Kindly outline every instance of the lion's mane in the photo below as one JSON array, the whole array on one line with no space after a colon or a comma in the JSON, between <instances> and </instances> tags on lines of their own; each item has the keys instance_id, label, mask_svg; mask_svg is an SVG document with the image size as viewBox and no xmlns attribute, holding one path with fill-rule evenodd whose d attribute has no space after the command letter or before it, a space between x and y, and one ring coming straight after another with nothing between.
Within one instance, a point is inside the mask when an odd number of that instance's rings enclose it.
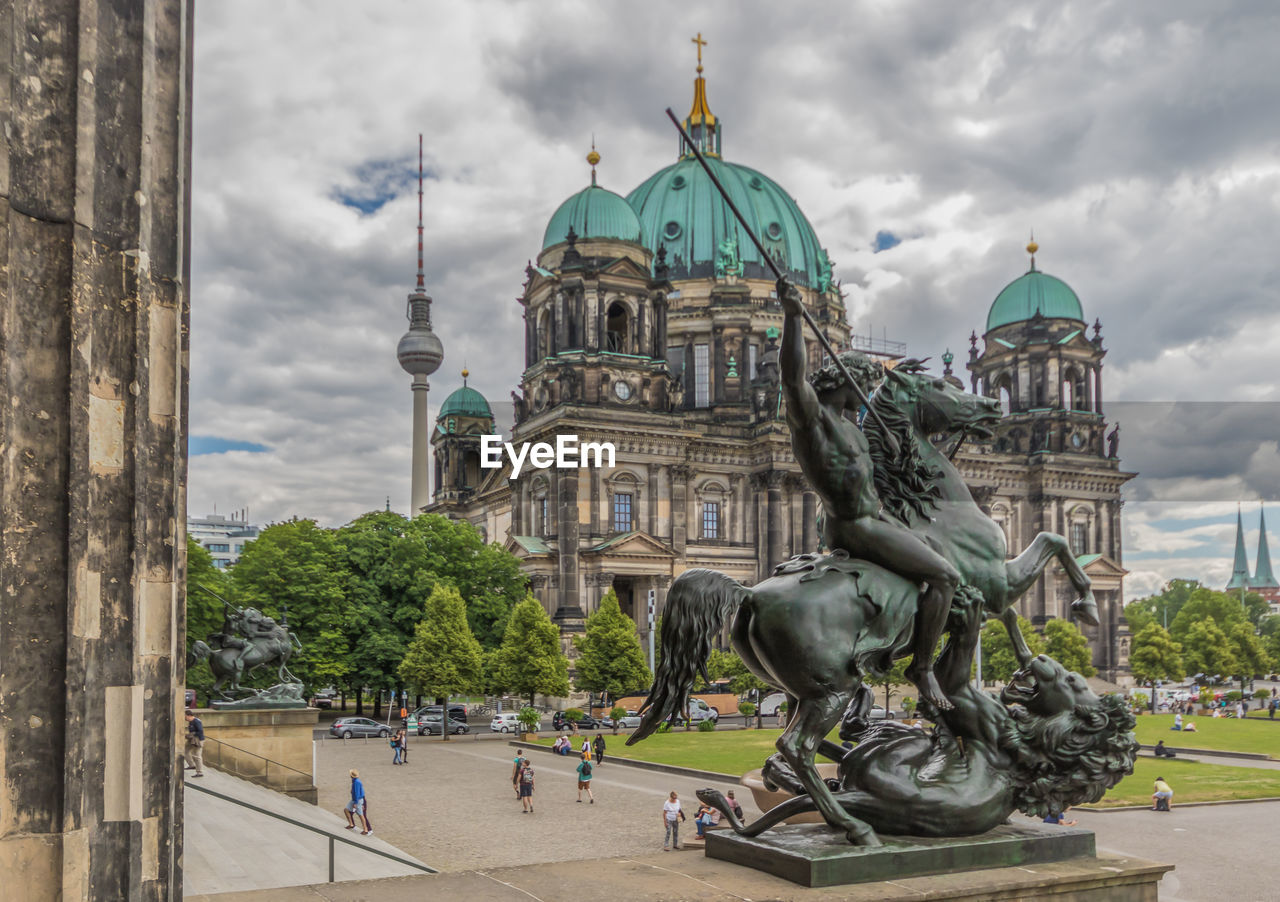
<instances>
[{"instance_id":1,"label":"lion's mane","mask_svg":"<svg viewBox=\"0 0 1280 902\"><path fill-rule=\"evenodd\" d=\"M1041 817L1061 814L1067 807L1098 801L1106 791L1132 772L1139 745L1132 731L1136 721L1124 699L1117 695L1105 695L1094 705L1080 705L1048 717L1038 715L1019 705L1012 706L1000 732L1000 745L1013 758L1012 775L1016 788L1014 800L1018 809L1030 816Z\"/></svg>"}]
</instances>

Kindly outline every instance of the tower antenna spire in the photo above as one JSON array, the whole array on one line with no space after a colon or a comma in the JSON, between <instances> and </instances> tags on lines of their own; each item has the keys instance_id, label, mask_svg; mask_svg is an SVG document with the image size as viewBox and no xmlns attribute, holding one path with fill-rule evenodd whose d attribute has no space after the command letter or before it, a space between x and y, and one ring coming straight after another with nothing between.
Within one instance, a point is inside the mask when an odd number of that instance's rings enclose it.
<instances>
[{"instance_id":1,"label":"tower antenna spire","mask_svg":"<svg viewBox=\"0 0 1280 902\"><path fill-rule=\"evenodd\" d=\"M417 256L417 277L416 286L419 291L425 291L423 239L423 136L420 132L419 137L418 197L418 214L417 237L418 241Z\"/></svg>"}]
</instances>

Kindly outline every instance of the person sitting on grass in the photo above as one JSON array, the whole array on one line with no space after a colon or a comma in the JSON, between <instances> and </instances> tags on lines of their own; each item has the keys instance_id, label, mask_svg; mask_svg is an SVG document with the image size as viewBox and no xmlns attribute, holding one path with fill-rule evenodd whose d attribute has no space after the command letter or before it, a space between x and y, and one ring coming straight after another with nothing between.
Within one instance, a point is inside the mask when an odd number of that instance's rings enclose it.
<instances>
[{"instance_id":1,"label":"person sitting on grass","mask_svg":"<svg viewBox=\"0 0 1280 902\"><path fill-rule=\"evenodd\" d=\"M1159 740L1154 750L1155 757L1166 757L1171 758L1176 757L1176 753L1166 748L1164 744L1163 740Z\"/></svg>"}]
</instances>

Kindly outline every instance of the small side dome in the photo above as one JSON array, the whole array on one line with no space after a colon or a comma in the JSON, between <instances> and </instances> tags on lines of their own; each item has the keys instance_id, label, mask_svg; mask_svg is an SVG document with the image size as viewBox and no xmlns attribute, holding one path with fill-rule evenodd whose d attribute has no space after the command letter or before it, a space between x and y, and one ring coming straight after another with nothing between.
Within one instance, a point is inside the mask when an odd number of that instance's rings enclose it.
<instances>
[{"instance_id":1,"label":"small side dome","mask_svg":"<svg viewBox=\"0 0 1280 902\"><path fill-rule=\"evenodd\" d=\"M493 415L487 401L480 392L465 385L457 389L446 398L440 409L439 418L450 416L466 416L492 419Z\"/></svg>"},{"instance_id":2,"label":"small side dome","mask_svg":"<svg viewBox=\"0 0 1280 902\"><path fill-rule=\"evenodd\" d=\"M565 200L551 217L544 234L543 250L565 241L571 227L579 240L592 239L613 239L639 243L641 239L641 224L635 212L622 196L593 184Z\"/></svg>"},{"instance_id":3,"label":"small side dome","mask_svg":"<svg viewBox=\"0 0 1280 902\"><path fill-rule=\"evenodd\" d=\"M1083 308L1077 295L1065 282L1049 274L1033 269L1013 281L1000 292L990 308L986 326L987 332L1002 326L1030 320L1038 313L1047 318L1054 318L1084 321Z\"/></svg>"}]
</instances>

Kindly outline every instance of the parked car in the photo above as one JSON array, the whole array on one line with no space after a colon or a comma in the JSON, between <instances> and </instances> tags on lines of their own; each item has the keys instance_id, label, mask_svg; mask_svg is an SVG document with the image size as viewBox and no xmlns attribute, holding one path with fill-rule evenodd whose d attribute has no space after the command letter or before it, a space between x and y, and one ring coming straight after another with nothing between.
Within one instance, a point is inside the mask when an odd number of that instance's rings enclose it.
<instances>
[{"instance_id":1,"label":"parked car","mask_svg":"<svg viewBox=\"0 0 1280 902\"><path fill-rule=\"evenodd\" d=\"M873 704L867 717L868 720L895 720L896 716L894 712L890 710L886 710L883 706L877 704Z\"/></svg>"},{"instance_id":2,"label":"parked car","mask_svg":"<svg viewBox=\"0 0 1280 902\"><path fill-rule=\"evenodd\" d=\"M417 730L418 736L429 735L439 735L441 731L441 716L437 714L427 714L418 720ZM469 726L465 723L450 718L448 728L451 734L464 734L469 733Z\"/></svg>"},{"instance_id":3,"label":"parked car","mask_svg":"<svg viewBox=\"0 0 1280 902\"><path fill-rule=\"evenodd\" d=\"M313 696L310 703L312 707L323 709L332 709L337 694L336 690L329 688L317 690Z\"/></svg>"},{"instance_id":4,"label":"parked car","mask_svg":"<svg viewBox=\"0 0 1280 902\"><path fill-rule=\"evenodd\" d=\"M413 717L420 721L427 715L435 715L439 716L441 713L441 706L437 704L420 707L413 712ZM468 718L464 705L449 705L449 718L463 723L468 723Z\"/></svg>"},{"instance_id":5,"label":"parked car","mask_svg":"<svg viewBox=\"0 0 1280 902\"><path fill-rule=\"evenodd\" d=\"M690 697L688 701L689 723L699 723L705 720L718 721L719 713L717 709L706 704L703 700Z\"/></svg>"},{"instance_id":6,"label":"parked car","mask_svg":"<svg viewBox=\"0 0 1280 902\"><path fill-rule=\"evenodd\" d=\"M516 732L522 730L518 719L518 714L513 711L494 715L490 723L490 731L495 732L503 733Z\"/></svg>"},{"instance_id":7,"label":"parked car","mask_svg":"<svg viewBox=\"0 0 1280 902\"><path fill-rule=\"evenodd\" d=\"M387 737L391 734L390 728L386 725L365 717L344 717L333 720L329 731L336 737L348 738L368 736Z\"/></svg>"},{"instance_id":8,"label":"parked car","mask_svg":"<svg viewBox=\"0 0 1280 902\"><path fill-rule=\"evenodd\" d=\"M641 721L640 715L635 712L629 710L626 715L618 719L616 726L620 728L635 728L639 726ZM611 728L615 726L613 719L608 717L603 717L600 721L604 727Z\"/></svg>"},{"instance_id":9,"label":"parked car","mask_svg":"<svg viewBox=\"0 0 1280 902\"><path fill-rule=\"evenodd\" d=\"M584 713L581 719L576 722L579 729L600 729L605 725L590 715ZM564 716L564 712L556 711L553 716L552 723L553 730L566 730L570 729L570 721Z\"/></svg>"}]
</instances>

